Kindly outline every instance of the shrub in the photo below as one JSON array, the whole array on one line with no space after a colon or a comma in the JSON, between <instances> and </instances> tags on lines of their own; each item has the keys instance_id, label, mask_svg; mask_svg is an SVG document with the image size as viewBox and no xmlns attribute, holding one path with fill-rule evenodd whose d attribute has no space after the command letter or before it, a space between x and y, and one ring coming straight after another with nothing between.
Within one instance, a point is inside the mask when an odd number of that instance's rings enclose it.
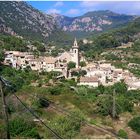
<instances>
[{"instance_id":1,"label":"shrub","mask_svg":"<svg viewBox=\"0 0 140 140\"><path fill-rule=\"evenodd\" d=\"M51 128L53 128L61 137L69 139L71 138L75 138L73 137L80 132L81 123L80 119L79 121L75 119L70 118L72 117L67 117L59 116L55 118L51 121L50 126L51 124ZM48 134L47 132L47 138L50 137L51 137L49 132Z\"/></svg>"},{"instance_id":2,"label":"shrub","mask_svg":"<svg viewBox=\"0 0 140 140\"><path fill-rule=\"evenodd\" d=\"M37 129L34 123L28 120L28 121L22 118L16 118L12 120L9 122L10 133L13 138L19 137L22 138L40 138L39 133L38 135Z\"/></svg>"},{"instance_id":3,"label":"shrub","mask_svg":"<svg viewBox=\"0 0 140 140\"><path fill-rule=\"evenodd\" d=\"M6 138L6 134L5 127L1 122L0 129L0 139L2 139Z\"/></svg>"},{"instance_id":4,"label":"shrub","mask_svg":"<svg viewBox=\"0 0 140 140\"><path fill-rule=\"evenodd\" d=\"M49 88L49 91L51 95L57 95L61 94L61 88L56 86L56 87Z\"/></svg>"},{"instance_id":5,"label":"shrub","mask_svg":"<svg viewBox=\"0 0 140 140\"><path fill-rule=\"evenodd\" d=\"M111 115L112 113L112 98L109 96L102 96L104 97L100 96L97 101L97 107L95 111L95 112L100 114L104 116Z\"/></svg>"},{"instance_id":6,"label":"shrub","mask_svg":"<svg viewBox=\"0 0 140 140\"><path fill-rule=\"evenodd\" d=\"M45 108L49 107L50 103L49 100L43 97L39 97L39 99L35 99L32 104L34 108L34 109L38 109L40 108L47 107Z\"/></svg>"},{"instance_id":7,"label":"shrub","mask_svg":"<svg viewBox=\"0 0 140 140\"><path fill-rule=\"evenodd\" d=\"M128 137L127 133L122 129L121 128L118 132L118 136L122 138L127 139Z\"/></svg>"},{"instance_id":8,"label":"shrub","mask_svg":"<svg viewBox=\"0 0 140 140\"><path fill-rule=\"evenodd\" d=\"M128 125L132 128L132 130L138 133L139 135L140 133L140 115L139 117L135 117L129 121Z\"/></svg>"},{"instance_id":9,"label":"shrub","mask_svg":"<svg viewBox=\"0 0 140 140\"><path fill-rule=\"evenodd\" d=\"M86 65L85 61L81 61L79 65L82 67L86 66Z\"/></svg>"},{"instance_id":10,"label":"shrub","mask_svg":"<svg viewBox=\"0 0 140 140\"><path fill-rule=\"evenodd\" d=\"M114 86L116 93L123 94L125 94L127 91L127 86L123 81L121 82L115 83Z\"/></svg>"},{"instance_id":11,"label":"shrub","mask_svg":"<svg viewBox=\"0 0 140 140\"><path fill-rule=\"evenodd\" d=\"M79 76L83 76L87 74L88 73L84 70L80 70L79 72Z\"/></svg>"}]
</instances>

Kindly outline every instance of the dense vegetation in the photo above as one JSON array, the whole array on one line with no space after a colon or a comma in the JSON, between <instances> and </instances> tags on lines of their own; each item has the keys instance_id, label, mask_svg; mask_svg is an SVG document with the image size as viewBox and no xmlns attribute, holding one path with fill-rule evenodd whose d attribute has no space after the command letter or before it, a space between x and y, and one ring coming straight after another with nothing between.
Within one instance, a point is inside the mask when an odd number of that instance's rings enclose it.
<instances>
[{"instance_id":1,"label":"dense vegetation","mask_svg":"<svg viewBox=\"0 0 140 140\"><path fill-rule=\"evenodd\" d=\"M12 36L8 35L10 36L6 35L4 35L0 34L0 47L1 45L0 50L2 51L4 49L13 51L17 50L15 51L25 51L28 49L26 48L27 42L25 40Z\"/></svg>"},{"instance_id":2,"label":"dense vegetation","mask_svg":"<svg viewBox=\"0 0 140 140\"><path fill-rule=\"evenodd\" d=\"M116 108L115 119L120 118L123 113L128 112L133 115L134 114L139 114L139 112L136 113L134 103L137 104L140 100L140 96L139 91L127 91L127 86L123 82L115 84L114 86L105 87L101 85L97 88L89 88L85 86L76 86L76 83L72 80L65 80L63 79L59 81L55 79L58 73L40 73L39 76L36 72L28 71L23 71L12 69L8 67L1 67L0 74L4 76L5 78L10 80L16 88L16 94L29 106L51 127L64 138L76 138L77 136L80 138L82 137L80 131L83 126L81 124L81 120L87 120L89 117L89 123L98 124L98 118L105 117L100 123L105 124L105 118L108 117L112 117L113 109L113 93L115 88L115 98L116 102L115 104ZM16 101L13 96L8 95L8 91L4 91L7 92L7 100L9 108L10 122L11 134L13 138L40 138L38 137L45 138L55 138L52 134L42 126L32 122L31 115L24 110L22 105ZM56 112L50 109L46 110L49 108L50 104L46 104L45 100L49 100L57 104L65 109L69 108L70 113L77 116L71 118L65 116L65 114ZM117 134L121 137L126 139L127 135L124 131L120 130ZM22 116L18 120L16 117L20 112L24 112L24 119ZM0 133L3 133L3 128L0 128ZM35 86L31 85L34 83L39 83ZM49 83L50 79L54 82ZM78 121L75 117L80 119ZM16 104L11 103L14 101ZM19 131L15 131L16 128Z\"/></svg>"},{"instance_id":3,"label":"dense vegetation","mask_svg":"<svg viewBox=\"0 0 140 140\"><path fill-rule=\"evenodd\" d=\"M59 80L56 77L61 73L53 72L44 72L40 73L33 71L28 70L30 69L20 70L12 69L6 66L0 65L0 75L11 81L14 91L11 89L4 88L8 109L10 131L12 138L56 138L50 132L39 123L33 121L34 119L24 107L13 96L12 92L15 92L22 100L28 106L33 109L34 112L41 117L46 124L47 124L54 130L63 138L79 138L88 137L90 138L88 133L82 134L83 127L85 127L85 125L81 123L84 120L91 124L95 125L110 126L113 132L117 130L113 127L115 122L119 120L123 115L128 114L127 118L129 122L128 125L125 121L125 127L117 131L117 135L122 138L129 138L129 132L126 133L126 127L129 126L133 129L132 130L139 134L140 132L140 118L136 116L140 115L139 109L140 95L140 90L132 91L127 91L127 85L122 81L111 86L105 87L101 85L97 88L90 88L86 86L78 86L74 80L67 80L63 79ZM134 37L139 31L139 18L133 23L131 23L128 27L108 33L102 35L95 38L94 44L90 44L82 45L80 49L86 52L86 57L92 60L100 60L100 58L104 58L109 61L113 63L117 66L123 68L128 69L135 74L140 76L140 71L139 67L128 67L128 62L135 63L139 64L140 41L135 39ZM26 45L26 41L22 39L11 36L7 36L1 35L0 38L1 49L0 54L0 62L3 58L3 49L12 50L27 51ZM111 47L116 47L122 43L135 40L135 42L131 48L121 49L124 51L119 54L112 53L102 56L100 54L106 47L112 49L112 52L117 51ZM5 138L5 127L2 114L0 110L0 138ZM43 44L37 41L31 43L37 48L37 52L33 52L38 55L38 52L43 53L45 48ZM55 104L65 110L68 110L73 117L68 116L62 111L56 110L50 106ZM81 71L77 72L72 72L72 75L80 77L85 75L87 71ZM69 62L67 67L70 69L75 68L75 63ZM80 63L82 67L86 65L84 61ZM0 99L0 108L2 111L2 104ZM54 52L54 56L59 52ZM122 62L123 59L127 62ZM130 119L133 117L132 121Z\"/></svg>"},{"instance_id":4,"label":"dense vegetation","mask_svg":"<svg viewBox=\"0 0 140 140\"><path fill-rule=\"evenodd\" d=\"M105 33L101 35L100 35L96 38L95 39L95 46L104 48L117 47L119 45L121 45L121 43L126 43L133 40L137 38L139 36L137 35L140 31L140 18L135 19L137 20L131 21L133 22L129 24L125 27L111 31L107 33Z\"/></svg>"},{"instance_id":5,"label":"dense vegetation","mask_svg":"<svg viewBox=\"0 0 140 140\"><path fill-rule=\"evenodd\" d=\"M118 133L118 136L121 138L128 139L128 136L126 132L122 129L120 129Z\"/></svg>"},{"instance_id":6,"label":"dense vegetation","mask_svg":"<svg viewBox=\"0 0 140 140\"><path fill-rule=\"evenodd\" d=\"M37 129L35 123L34 123L31 121L23 119L23 118L18 117L10 121L9 125L10 131L10 135L14 138L18 137L23 138L40 138L39 133L38 134Z\"/></svg>"},{"instance_id":7,"label":"dense vegetation","mask_svg":"<svg viewBox=\"0 0 140 140\"><path fill-rule=\"evenodd\" d=\"M139 134L140 134L140 117L136 117L134 118L131 120L130 120L128 124L132 129L133 130Z\"/></svg>"},{"instance_id":8,"label":"dense vegetation","mask_svg":"<svg viewBox=\"0 0 140 140\"><path fill-rule=\"evenodd\" d=\"M67 64L69 70L70 69L71 69L76 67L76 63L71 61Z\"/></svg>"},{"instance_id":9,"label":"dense vegetation","mask_svg":"<svg viewBox=\"0 0 140 140\"><path fill-rule=\"evenodd\" d=\"M11 67L4 66L0 66L0 75L4 76L6 78L11 81L15 88L15 89L19 90L22 86L27 84L27 85L31 83L33 81L38 79L38 74L35 72L29 71L25 69L25 71L13 69L9 68Z\"/></svg>"},{"instance_id":10,"label":"dense vegetation","mask_svg":"<svg viewBox=\"0 0 140 140\"><path fill-rule=\"evenodd\" d=\"M126 43L134 41L138 39L139 38L140 26L140 18L137 18L130 23L124 27L121 27L117 29L100 34L96 36L95 35L88 38L94 42L92 43L83 44L82 41L79 41L79 44L81 51L84 51L87 58L88 57L89 57L93 59L96 59L98 55L98 53L100 53L104 51L104 49L109 48L115 48L119 46L123 43ZM136 46L135 49L136 51ZM137 49L138 51L138 48Z\"/></svg>"}]
</instances>

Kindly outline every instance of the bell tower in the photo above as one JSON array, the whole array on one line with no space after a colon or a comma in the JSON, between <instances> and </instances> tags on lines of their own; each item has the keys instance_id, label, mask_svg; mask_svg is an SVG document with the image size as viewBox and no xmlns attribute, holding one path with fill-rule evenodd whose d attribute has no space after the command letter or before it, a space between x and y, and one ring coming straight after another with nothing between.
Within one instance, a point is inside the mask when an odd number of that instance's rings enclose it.
<instances>
[{"instance_id":1,"label":"bell tower","mask_svg":"<svg viewBox=\"0 0 140 140\"><path fill-rule=\"evenodd\" d=\"M73 59L72 58L73 62L77 63L76 64L76 68L80 67L79 66L79 47L76 39L75 37L74 43L72 47Z\"/></svg>"}]
</instances>

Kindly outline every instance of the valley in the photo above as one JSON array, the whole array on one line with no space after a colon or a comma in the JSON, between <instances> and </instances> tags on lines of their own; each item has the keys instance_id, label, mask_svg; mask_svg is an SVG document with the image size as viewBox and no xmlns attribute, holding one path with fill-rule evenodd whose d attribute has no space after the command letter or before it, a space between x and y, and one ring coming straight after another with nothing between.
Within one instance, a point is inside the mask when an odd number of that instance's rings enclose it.
<instances>
[{"instance_id":1,"label":"valley","mask_svg":"<svg viewBox=\"0 0 140 140\"><path fill-rule=\"evenodd\" d=\"M0 77L1 95L4 93L0 98L0 139L7 138L7 129L9 130L10 138L17 139L105 139L140 139L140 18L137 16L132 16L114 13L109 10L105 10L89 12L81 16L75 17L70 17L57 14L45 14L34 8L25 2L16 2L0 2L0 8L2 12L0 14ZM8 118L8 127L6 130L5 116L3 108L3 97L6 101L6 111Z\"/></svg>"}]
</instances>

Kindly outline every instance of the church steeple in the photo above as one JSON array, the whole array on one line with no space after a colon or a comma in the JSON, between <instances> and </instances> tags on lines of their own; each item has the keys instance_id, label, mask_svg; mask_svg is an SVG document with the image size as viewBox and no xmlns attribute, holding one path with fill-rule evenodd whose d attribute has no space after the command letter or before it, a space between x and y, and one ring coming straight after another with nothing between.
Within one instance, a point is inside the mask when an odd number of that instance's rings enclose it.
<instances>
[{"instance_id":1,"label":"church steeple","mask_svg":"<svg viewBox=\"0 0 140 140\"><path fill-rule=\"evenodd\" d=\"M73 46L73 48L79 48L77 41L77 39L75 38Z\"/></svg>"},{"instance_id":2,"label":"church steeple","mask_svg":"<svg viewBox=\"0 0 140 140\"><path fill-rule=\"evenodd\" d=\"M75 37L74 43L72 47L72 61L76 63L76 68L80 67L79 66L79 47L76 39Z\"/></svg>"},{"instance_id":3,"label":"church steeple","mask_svg":"<svg viewBox=\"0 0 140 140\"><path fill-rule=\"evenodd\" d=\"M78 46L77 43L76 37L74 41L74 46Z\"/></svg>"}]
</instances>

